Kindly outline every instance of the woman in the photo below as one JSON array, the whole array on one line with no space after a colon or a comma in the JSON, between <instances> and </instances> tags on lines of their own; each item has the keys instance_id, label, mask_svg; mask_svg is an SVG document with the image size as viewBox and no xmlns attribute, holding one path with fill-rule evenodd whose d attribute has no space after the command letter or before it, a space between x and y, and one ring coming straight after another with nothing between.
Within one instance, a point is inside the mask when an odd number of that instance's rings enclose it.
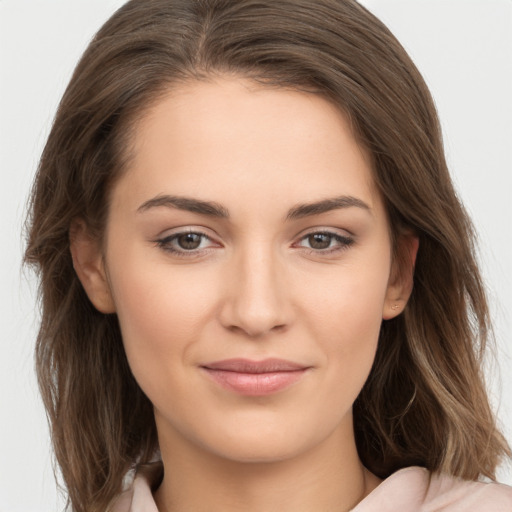
<instances>
[{"instance_id":1,"label":"woman","mask_svg":"<svg viewBox=\"0 0 512 512\"><path fill-rule=\"evenodd\" d=\"M475 482L480 477L492 478L499 460L510 453L488 405L480 367L488 329L488 308L473 253L471 225L455 194L445 164L437 118L428 90L408 56L384 26L356 2L333 0L304 1L131 0L104 25L83 56L62 101L42 158L34 190L27 260L39 266L42 283L43 317L37 348L39 380L52 426L56 454L74 510L358 510L509 510L512 506L509 487Z\"/></svg>"}]
</instances>

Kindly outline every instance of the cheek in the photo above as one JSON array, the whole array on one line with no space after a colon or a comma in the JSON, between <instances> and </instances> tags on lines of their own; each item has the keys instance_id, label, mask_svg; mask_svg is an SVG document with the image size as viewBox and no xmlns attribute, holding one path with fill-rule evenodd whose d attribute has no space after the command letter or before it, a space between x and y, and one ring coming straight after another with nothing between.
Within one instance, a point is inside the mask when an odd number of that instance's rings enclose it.
<instances>
[{"instance_id":1,"label":"cheek","mask_svg":"<svg viewBox=\"0 0 512 512\"><path fill-rule=\"evenodd\" d=\"M158 368L162 368L162 374L167 374L170 365L186 361L189 349L200 336L200 331L208 321L210 312L211 294L204 284L209 282L200 276L196 276L197 281L191 279L186 272L174 269L164 264L158 265L125 252L123 259L117 258L118 265L109 271L109 275L126 354L134 375L144 389L144 382L159 381ZM198 285L202 293L198 294Z\"/></svg>"},{"instance_id":2,"label":"cheek","mask_svg":"<svg viewBox=\"0 0 512 512\"><path fill-rule=\"evenodd\" d=\"M380 327L387 288L388 274L387 267L383 265L381 269L356 268L360 265L352 265L342 269L331 277L318 281L312 286L307 287L303 295L305 297L304 310L309 312L310 321L318 327L328 331L328 338L345 338L346 342L374 338Z\"/></svg>"},{"instance_id":3,"label":"cheek","mask_svg":"<svg viewBox=\"0 0 512 512\"><path fill-rule=\"evenodd\" d=\"M305 307L311 314L303 316L309 321L308 329L315 332L316 338L321 345L328 371L326 376L334 393L338 393L342 385L345 394L354 400L362 387L371 369L377 347L387 286L388 267L384 263L381 268L376 268L363 270L354 268L346 269L340 273L339 278L325 283L322 289L315 288L315 293L310 293L308 303Z\"/></svg>"}]
</instances>

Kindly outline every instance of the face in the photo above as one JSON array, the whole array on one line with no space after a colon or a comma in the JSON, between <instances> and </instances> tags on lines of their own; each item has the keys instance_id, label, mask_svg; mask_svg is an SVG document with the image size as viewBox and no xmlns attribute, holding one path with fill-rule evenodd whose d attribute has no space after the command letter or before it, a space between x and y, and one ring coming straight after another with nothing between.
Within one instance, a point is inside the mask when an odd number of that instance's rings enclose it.
<instances>
[{"instance_id":1,"label":"face","mask_svg":"<svg viewBox=\"0 0 512 512\"><path fill-rule=\"evenodd\" d=\"M244 80L219 79L211 82L191 83L173 91L150 110L136 126L131 165L113 188L104 251L104 266L98 265L98 273L107 285L102 295L82 278L90 297L100 310L117 312L127 356L135 378L153 404L160 438L239 461L268 461L295 456L337 434L352 439L352 405L367 377L373 361L382 319L395 315L404 293L393 277L388 220L382 202L374 186L370 159L357 143L346 119L332 104L317 96L288 90L263 88Z\"/></svg>"}]
</instances>

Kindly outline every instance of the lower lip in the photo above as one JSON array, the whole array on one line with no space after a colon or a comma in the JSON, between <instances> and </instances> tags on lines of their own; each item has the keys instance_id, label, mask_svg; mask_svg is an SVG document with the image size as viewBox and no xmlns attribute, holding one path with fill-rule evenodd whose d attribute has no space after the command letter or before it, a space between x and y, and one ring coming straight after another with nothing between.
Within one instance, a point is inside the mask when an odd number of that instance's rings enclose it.
<instances>
[{"instance_id":1,"label":"lower lip","mask_svg":"<svg viewBox=\"0 0 512 512\"><path fill-rule=\"evenodd\" d=\"M264 396L276 393L287 388L301 379L307 370L306 368L298 370L262 373L242 373L231 371L203 368L212 379L225 388L242 395L251 396Z\"/></svg>"}]
</instances>

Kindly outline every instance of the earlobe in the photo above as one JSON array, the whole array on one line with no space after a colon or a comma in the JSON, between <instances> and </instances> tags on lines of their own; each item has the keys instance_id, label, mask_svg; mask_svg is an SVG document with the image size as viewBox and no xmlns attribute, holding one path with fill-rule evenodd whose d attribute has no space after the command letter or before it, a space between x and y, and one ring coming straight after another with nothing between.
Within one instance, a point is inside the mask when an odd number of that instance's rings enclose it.
<instances>
[{"instance_id":1,"label":"earlobe","mask_svg":"<svg viewBox=\"0 0 512 512\"><path fill-rule=\"evenodd\" d=\"M419 238L411 232L401 236L398 245L397 255L392 264L392 269L383 308L383 319L388 320L394 318L400 314L405 308L413 289L414 275L414 270L419 244Z\"/></svg>"},{"instance_id":2,"label":"earlobe","mask_svg":"<svg viewBox=\"0 0 512 512\"><path fill-rule=\"evenodd\" d=\"M80 219L72 221L70 229L70 249L72 257L74 269L88 297L97 310L105 314L112 313L116 311L113 299L105 270L103 255L98 240L91 235L84 221Z\"/></svg>"}]
</instances>

